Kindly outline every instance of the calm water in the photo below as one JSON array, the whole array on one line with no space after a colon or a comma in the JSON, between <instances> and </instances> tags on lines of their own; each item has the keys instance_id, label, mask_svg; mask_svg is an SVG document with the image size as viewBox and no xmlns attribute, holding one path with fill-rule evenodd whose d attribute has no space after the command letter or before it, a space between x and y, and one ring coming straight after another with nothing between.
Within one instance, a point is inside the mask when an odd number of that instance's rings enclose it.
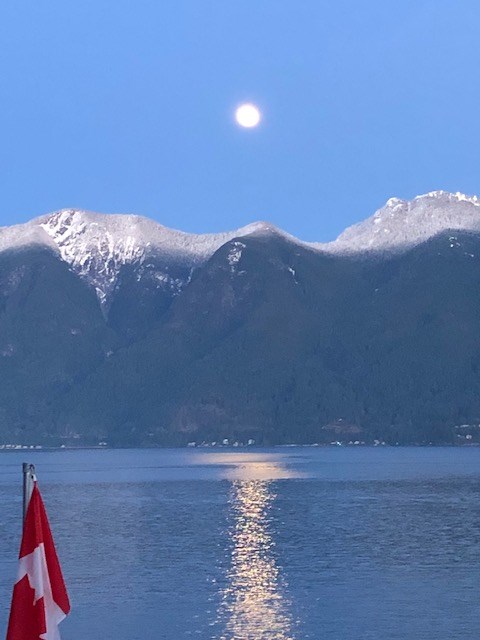
<instances>
[{"instance_id":1,"label":"calm water","mask_svg":"<svg viewBox=\"0 0 480 640\"><path fill-rule=\"evenodd\" d=\"M35 464L72 601L72 613L61 626L63 639L116 640L184 639L217 640L479 640L480 627L480 449L388 448L384 449L294 448L264 451L140 450L10 453L0 454L0 634L5 629L19 543L21 502L21 463L25 458Z\"/></svg>"}]
</instances>

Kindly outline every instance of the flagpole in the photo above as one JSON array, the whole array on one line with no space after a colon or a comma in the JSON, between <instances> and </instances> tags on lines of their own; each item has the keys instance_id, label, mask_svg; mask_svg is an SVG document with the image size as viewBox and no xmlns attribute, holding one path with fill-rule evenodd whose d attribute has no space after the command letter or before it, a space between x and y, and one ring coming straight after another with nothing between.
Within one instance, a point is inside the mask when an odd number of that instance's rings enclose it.
<instances>
[{"instance_id":1,"label":"flagpole","mask_svg":"<svg viewBox=\"0 0 480 640\"><path fill-rule=\"evenodd\" d=\"M25 519L28 506L32 493L34 484L35 476L35 466L32 464L23 462L23 524L25 523Z\"/></svg>"}]
</instances>

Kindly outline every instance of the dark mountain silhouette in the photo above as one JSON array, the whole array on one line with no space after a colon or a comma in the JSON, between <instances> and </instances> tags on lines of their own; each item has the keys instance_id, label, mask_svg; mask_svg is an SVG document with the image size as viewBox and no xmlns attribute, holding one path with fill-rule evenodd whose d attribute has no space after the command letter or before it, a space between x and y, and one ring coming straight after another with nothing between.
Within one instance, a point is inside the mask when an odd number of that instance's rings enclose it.
<instances>
[{"instance_id":1,"label":"dark mountain silhouette","mask_svg":"<svg viewBox=\"0 0 480 640\"><path fill-rule=\"evenodd\" d=\"M327 247L302 244L265 223L243 235L226 237L200 259L187 261L158 254L117 262L109 272L108 306L91 283L52 246L40 242L18 243L0 254L0 443L89 444L105 441L113 445L181 445L190 441L249 440L270 443L386 440L390 443L438 443L465 442L465 433L472 432L475 441L480 416L480 234L473 229L452 231L447 229L395 251L330 251ZM97 264L94 282L97 286L102 269Z\"/></svg>"}]
</instances>

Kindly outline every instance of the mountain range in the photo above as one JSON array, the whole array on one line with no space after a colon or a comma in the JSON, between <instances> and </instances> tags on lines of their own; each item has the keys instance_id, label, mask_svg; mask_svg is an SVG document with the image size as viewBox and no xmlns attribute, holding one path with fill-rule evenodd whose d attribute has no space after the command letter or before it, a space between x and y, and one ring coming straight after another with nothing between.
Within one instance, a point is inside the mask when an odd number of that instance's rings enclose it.
<instances>
[{"instance_id":1,"label":"mountain range","mask_svg":"<svg viewBox=\"0 0 480 640\"><path fill-rule=\"evenodd\" d=\"M347 441L402 443L443 443L476 441L480 422L480 199L438 190L407 201L392 198L369 219L345 230L333 243L305 243L264 221L231 232L197 235L169 229L147 218L131 215L106 215L71 209L58 211L23 224L0 228L0 443L91 444L105 441L112 445L182 445L190 441L253 440L262 444Z\"/></svg>"}]
</instances>

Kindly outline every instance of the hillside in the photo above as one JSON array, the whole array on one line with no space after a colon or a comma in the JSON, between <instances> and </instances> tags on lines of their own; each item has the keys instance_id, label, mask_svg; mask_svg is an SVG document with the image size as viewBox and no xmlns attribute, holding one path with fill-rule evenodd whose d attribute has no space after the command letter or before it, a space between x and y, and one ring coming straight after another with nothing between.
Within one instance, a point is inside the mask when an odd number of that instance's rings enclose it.
<instances>
[{"instance_id":1,"label":"hillside","mask_svg":"<svg viewBox=\"0 0 480 640\"><path fill-rule=\"evenodd\" d=\"M0 389L0 441L84 444L106 441L113 445L184 444L189 441L229 439L269 443L385 440L394 443L462 442L460 425L480 424L480 296L480 210L476 198L437 192L407 202L392 200L371 218L347 230L332 244L305 244L267 223L256 223L231 233L195 236L171 230L138 216L108 216L68 210L0 231L0 367L3 383Z\"/></svg>"}]
</instances>

